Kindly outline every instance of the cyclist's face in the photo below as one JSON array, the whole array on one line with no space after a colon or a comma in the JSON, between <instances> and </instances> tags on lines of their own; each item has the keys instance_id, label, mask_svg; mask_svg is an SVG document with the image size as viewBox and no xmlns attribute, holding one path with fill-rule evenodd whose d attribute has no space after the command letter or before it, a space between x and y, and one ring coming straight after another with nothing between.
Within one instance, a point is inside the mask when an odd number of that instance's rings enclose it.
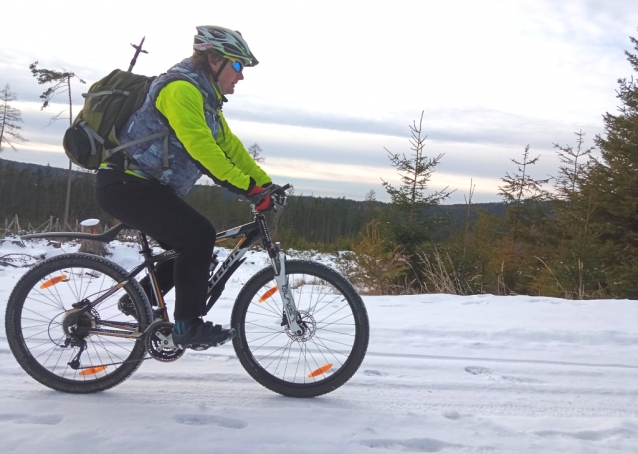
<instances>
[{"instance_id":1,"label":"cyclist's face","mask_svg":"<svg viewBox=\"0 0 638 454\"><path fill-rule=\"evenodd\" d=\"M230 61L226 60L227 62L224 68L221 73L218 77L220 85L224 95L228 95L234 93L235 86L239 81L244 79L243 72L243 67L238 73L234 68ZM224 60L214 63L210 63L211 68L214 72L218 70Z\"/></svg>"}]
</instances>

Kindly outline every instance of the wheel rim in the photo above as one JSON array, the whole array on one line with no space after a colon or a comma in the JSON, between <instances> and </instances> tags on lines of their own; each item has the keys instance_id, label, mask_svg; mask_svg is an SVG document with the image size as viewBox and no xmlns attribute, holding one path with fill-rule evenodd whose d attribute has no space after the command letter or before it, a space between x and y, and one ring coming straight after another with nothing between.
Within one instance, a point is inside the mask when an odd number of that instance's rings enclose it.
<instances>
[{"instance_id":1,"label":"wheel rim","mask_svg":"<svg viewBox=\"0 0 638 454\"><path fill-rule=\"evenodd\" d=\"M276 282L272 279L262 286L253 296L246 310L243 335L246 344L255 362L274 379L289 385L305 386L323 383L339 373L346 365L356 344L358 323L349 300L341 290L320 277L306 273L288 274L290 287L301 318L300 325L303 330L301 335L293 333L285 326L281 325L285 318L281 300Z\"/></svg>"},{"instance_id":2,"label":"wheel rim","mask_svg":"<svg viewBox=\"0 0 638 454\"><path fill-rule=\"evenodd\" d=\"M94 299L102 295L117 284L117 280L97 269L85 267L60 267L42 276L25 296L19 315L21 340L33 361L50 373L62 379L85 382L99 380L112 374L128 361L135 352L136 340L92 333L87 334L88 329L102 327L109 330L109 324L120 324L135 327L137 323L136 317L124 315L118 308L118 300L126 294L123 287L88 312L82 312L71 305L87 299ZM74 370L69 364L76 356L80 350L76 339L83 339L87 346L80 356L80 367ZM71 343L67 342L73 328L78 334Z\"/></svg>"}]
</instances>

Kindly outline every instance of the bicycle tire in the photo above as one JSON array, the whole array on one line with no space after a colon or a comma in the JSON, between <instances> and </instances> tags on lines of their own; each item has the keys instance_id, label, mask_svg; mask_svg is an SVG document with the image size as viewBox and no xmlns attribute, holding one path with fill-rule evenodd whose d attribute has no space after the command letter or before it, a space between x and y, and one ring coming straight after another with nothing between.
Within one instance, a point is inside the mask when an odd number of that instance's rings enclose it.
<instances>
[{"instance_id":1,"label":"bicycle tire","mask_svg":"<svg viewBox=\"0 0 638 454\"><path fill-rule=\"evenodd\" d=\"M282 303L274 279L274 270L270 267L263 269L253 276L240 291L232 311L231 326L238 332L233 341L235 351L243 367L258 383L274 392L291 397L314 397L331 392L346 383L356 372L364 359L369 340L369 323L366 309L361 298L350 282L338 272L320 263L303 260L289 260L285 264L290 289L304 324L304 335L297 336L286 329ZM323 312L327 306L337 310Z\"/></svg>"},{"instance_id":2,"label":"bicycle tire","mask_svg":"<svg viewBox=\"0 0 638 454\"><path fill-rule=\"evenodd\" d=\"M133 278L114 294L99 304L89 313L74 318L72 304L105 291L124 279L127 272L118 265L98 256L80 253L72 253L58 256L45 260L31 269L21 278L12 292L8 301L5 319L7 339L12 352L21 367L35 380L54 390L71 393L93 393L109 389L127 379L140 365L146 354L143 339L134 340L96 334L90 334L85 337L87 348L80 357L81 368L73 370L65 360L72 359L79 349L71 346L63 347L71 323L84 324L93 327L102 323L123 321L137 326L137 330L143 332L152 320L152 310L145 294L137 281ZM127 316L118 311L117 302L126 292L135 306L135 317ZM115 365L103 366L111 363L120 363Z\"/></svg>"}]
</instances>

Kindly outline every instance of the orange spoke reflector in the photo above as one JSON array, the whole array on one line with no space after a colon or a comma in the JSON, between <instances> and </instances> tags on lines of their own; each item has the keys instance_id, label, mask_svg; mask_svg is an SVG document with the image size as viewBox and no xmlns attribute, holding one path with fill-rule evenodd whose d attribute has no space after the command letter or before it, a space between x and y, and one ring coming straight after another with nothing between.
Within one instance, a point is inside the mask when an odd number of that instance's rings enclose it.
<instances>
[{"instance_id":1,"label":"orange spoke reflector","mask_svg":"<svg viewBox=\"0 0 638 454\"><path fill-rule=\"evenodd\" d=\"M276 292L278 291L278 286L274 286L274 287L270 289L263 294L258 301L260 303L264 302L266 300L270 297Z\"/></svg>"},{"instance_id":2,"label":"orange spoke reflector","mask_svg":"<svg viewBox=\"0 0 638 454\"><path fill-rule=\"evenodd\" d=\"M94 375L106 369L108 367L105 365L101 366L98 366L82 370L79 374L79 375L83 376Z\"/></svg>"},{"instance_id":3,"label":"orange spoke reflector","mask_svg":"<svg viewBox=\"0 0 638 454\"><path fill-rule=\"evenodd\" d=\"M40 287L41 289L45 289L54 285L60 282L67 280L67 276L66 275L62 275L50 279L43 283Z\"/></svg>"},{"instance_id":4,"label":"orange spoke reflector","mask_svg":"<svg viewBox=\"0 0 638 454\"><path fill-rule=\"evenodd\" d=\"M309 374L308 375L309 378L312 378L325 373L326 371L330 370L333 366L333 364L328 364L326 365L321 367L317 369Z\"/></svg>"}]
</instances>

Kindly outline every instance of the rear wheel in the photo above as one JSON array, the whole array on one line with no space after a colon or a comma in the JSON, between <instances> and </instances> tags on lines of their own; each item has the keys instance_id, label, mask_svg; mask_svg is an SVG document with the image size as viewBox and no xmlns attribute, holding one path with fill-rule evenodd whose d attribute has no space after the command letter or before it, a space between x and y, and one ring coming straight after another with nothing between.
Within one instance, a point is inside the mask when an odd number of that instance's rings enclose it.
<instances>
[{"instance_id":1,"label":"rear wheel","mask_svg":"<svg viewBox=\"0 0 638 454\"><path fill-rule=\"evenodd\" d=\"M345 277L324 265L310 261L292 260L286 262L286 273L290 292L294 298L299 316L298 321L303 331L300 335L289 330L279 291L272 268L263 269L247 282L238 297L233 310L231 324L238 333L232 343L243 366L254 379L270 390L290 397L313 397L333 391L348 381L358 369L366 353L369 337L369 324L366 310L361 298Z\"/></svg>"},{"instance_id":2,"label":"rear wheel","mask_svg":"<svg viewBox=\"0 0 638 454\"><path fill-rule=\"evenodd\" d=\"M124 280L126 271L117 265L103 258L87 254L66 254L46 260L34 267L21 278L9 298L5 320L7 337L11 349L18 362L29 375L41 383L55 390L74 393L88 393L102 391L118 384L127 378L140 366L145 354L145 346L143 340L120 337L143 332L151 322L151 308L139 284L133 279L90 310L82 309ZM129 296L134 308L133 315L126 315L118 309L118 300L125 295Z\"/></svg>"}]
</instances>

